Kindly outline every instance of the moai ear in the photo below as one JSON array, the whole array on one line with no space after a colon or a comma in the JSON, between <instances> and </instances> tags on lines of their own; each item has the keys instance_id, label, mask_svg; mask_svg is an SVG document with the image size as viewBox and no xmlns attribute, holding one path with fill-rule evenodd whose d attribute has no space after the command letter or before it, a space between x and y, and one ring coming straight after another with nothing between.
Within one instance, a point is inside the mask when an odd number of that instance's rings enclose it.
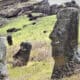
<instances>
[{"instance_id":1,"label":"moai ear","mask_svg":"<svg viewBox=\"0 0 80 80\"><path fill-rule=\"evenodd\" d=\"M13 45L12 36L10 35L8 35L7 38L8 43L10 46Z\"/></svg>"}]
</instances>

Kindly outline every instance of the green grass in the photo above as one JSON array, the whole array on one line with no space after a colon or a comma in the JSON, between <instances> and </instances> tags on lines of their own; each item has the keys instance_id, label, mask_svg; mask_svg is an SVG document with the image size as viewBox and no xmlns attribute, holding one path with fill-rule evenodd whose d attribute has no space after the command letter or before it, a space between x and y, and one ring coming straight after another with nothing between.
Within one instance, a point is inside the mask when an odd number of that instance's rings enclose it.
<instances>
[{"instance_id":1,"label":"green grass","mask_svg":"<svg viewBox=\"0 0 80 80\"><path fill-rule=\"evenodd\" d=\"M44 78L50 78L51 74L50 76L52 67L50 63L52 62L40 61L42 62L32 62L27 65L27 66L22 67L18 68L20 67L15 68L11 68L10 64L8 68L9 68L10 79L13 80L20 80L24 79L22 80L44 80ZM44 77L43 78L43 76L44 76ZM21 79L21 78L22 78L22 79Z\"/></svg>"}]
</instances>

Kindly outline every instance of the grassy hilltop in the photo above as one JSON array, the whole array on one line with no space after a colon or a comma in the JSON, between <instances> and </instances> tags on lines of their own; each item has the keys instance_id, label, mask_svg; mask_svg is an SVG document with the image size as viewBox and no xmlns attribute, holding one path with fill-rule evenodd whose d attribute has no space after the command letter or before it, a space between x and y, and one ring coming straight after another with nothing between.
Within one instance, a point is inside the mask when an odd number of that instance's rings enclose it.
<instances>
[{"instance_id":1,"label":"grassy hilltop","mask_svg":"<svg viewBox=\"0 0 80 80\"><path fill-rule=\"evenodd\" d=\"M12 61L12 57L14 53L16 53L19 48L20 43L23 41L27 41L31 42L31 43L33 46L33 48L31 52L30 59L30 60L26 66L20 67L12 68L12 66L13 65L9 64L8 65L9 76L10 80L50 80L50 78L52 71L54 63L54 62L51 56L50 56L51 55L50 48L50 43L49 34L50 34L52 30L54 25L55 25L56 20L56 16L50 16L39 18L37 21L36 19L36 23L35 25L32 25L33 22L35 22L35 21L30 21L29 20L27 16L25 14L24 16L20 16L15 19L15 18L8 23L7 25L3 26L4 27L0 29L0 34L6 34L6 31L7 29L15 27L16 28L20 28L23 30L14 33L12 34L14 43L13 46L9 47L11 46L7 46L8 49L7 54L7 61ZM62 79L65 80L79 80L80 76L79 74L77 75L75 75L69 78ZM23 28L24 24L27 27ZM31 60L31 58L34 58L34 60ZM44 31L47 31L45 34ZM49 56L47 56L47 59L46 56L46 55L49 55ZM36 57L36 61L35 59Z\"/></svg>"}]
</instances>

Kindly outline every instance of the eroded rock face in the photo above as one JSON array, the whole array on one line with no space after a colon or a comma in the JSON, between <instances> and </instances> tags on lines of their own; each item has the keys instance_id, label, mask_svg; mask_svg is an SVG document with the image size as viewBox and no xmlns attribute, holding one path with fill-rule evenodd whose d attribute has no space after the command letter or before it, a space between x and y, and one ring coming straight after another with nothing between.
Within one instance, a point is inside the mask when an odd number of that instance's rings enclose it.
<instances>
[{"instance_id":1,"label":"eroded rock face","mask_svg":"<svg viewBox=\"0 0 80 80\"><path fill-rule=\"evenodd\" d=\"M4 79L7 75L8 77L7 73L6 60L6 37L0 36L0 80L6 80Z\"/></svg>"},{"instance_id":2,"label":"eroded rock face","mask_svg":"<svg viewBox=\"0 0 80 80\"><path fill-rule=\"evenodd\" d=\"M21 9L13 9L9 10L5 9L6 10L1 10L0 13L0 17L6 18L10 18L17 17L19 13L20 11L21 13Z\"/></svg>"},{"instance_id":3,"label":"eroded rock face","mask_svg":"<svg viewBox=\"0 0 80 80\"><path fill-rule=\"evenodd\" d=\"M57 14L58 13L60 9L71 7L78 8L79 10L79 5L75 2L77 1L71 0L73 1L67 2L65 3L60 5L56 4L50 6L50 14Z\"/></svg>"},{"instance_id":4,"label":"eroded rock face","mask_svg":"<svg viewBox=\"0 0 80 80\"><path fill-rule=\"evenodd\" d=\"M74 49L78 44L78 23L79 19L77 18L79 18L78 13L78 9L76 8L70 7L68 8L64 8L59 11L57 15L57 23L56 21L55 26L51 34L50 33L50 38L52 41L51 46L52 44L52 56L55 60L55 65L54 69L57 68L60 68L58 69L54 70L53 69L52 77L53 79L53 75L57 72L55 71L59 70L62 65L66 66L66 63L69 64L67 63L73 60L74 53ZM62 76L57 77L59 78ZM76 49L77 51L77 48ZM74 69L73 70L74 72ZM55 76L54 77L55 79Z\"/></svg>"},{"instance_id":5,"label":"eroded rock face","mask_svg":"<svg viewBox=\"0 0 80 80\"><path fill-rule=\"evenodd\" d=\"M79 7L75 0L70 1L72 2L68 2L64 3L66 7L72 7L79 8Z\"/></svg>"},{"instance_id":6,"label":"eroded rock face","mask_svg":"<svg viewBox=\"0 0 80 80\"><path fill-rule=\"evenodd\" d=\"M26 65L29 60L30 53L32 46L30 43L26 42L22 42L20 45L20 49L13 57L14 61L13 62L13 67L18 66L22 66Z\"/></svg>"}]
</instances>

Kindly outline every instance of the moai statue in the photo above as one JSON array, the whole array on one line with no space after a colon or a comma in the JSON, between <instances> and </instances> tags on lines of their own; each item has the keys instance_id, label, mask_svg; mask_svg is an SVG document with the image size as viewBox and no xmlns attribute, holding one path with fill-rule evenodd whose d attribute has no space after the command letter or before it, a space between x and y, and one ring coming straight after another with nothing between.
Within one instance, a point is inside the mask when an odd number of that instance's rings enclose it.
<instances>
[{"instance_id":1,"label":"moai statue","mask_svg":"<svg viewBox=\"0 0 80 80\"><path fill-rule=\"evenodd\" d=\"M75 54L75 52L76 50L77 52L78 38L78 23L79 19L77 18L79 18L78 14L78 10L77 8L69 7L68 8L64 8L60 10L57 14L57 21L53 30L51 34L50 33L50 38L52 41L51 46L52 44L52 57L54 58L55 62L55 64L51 78L53 80L57 80L66 76L69 76L73 74L75 70L76 66L74 65L77 64L73 58ZM75 51L73 50L75 49ZM80 66L79 64L78 66Z\"/></svg>"},{"instance_id":2,"label":"moai statue","mask_svg":"<svg viewBox=\"0 0 80 80\"><path fill-rule=\"evenodd\" d=\"M6 43L7 41L9 45L13 45L11 43L13 42L11 41L13 39L11 37L11 40L7 37L10 37L9 36L8 34L6 38L6 36L2 36L1 34L0 39L0 80L8 80L8 75L6 63Z\"/></svg>"},{"instance_id":3,"label":"moai statue","mask_svg":"<svg viewBox=\"0 0 80 80\"><path fill-rule=\"evenodd\" d=\"M20 49L19 50L13 57L14 61L13 62L13 67L20 66L18 67L26 65L28 63L30 54L32 47L32 45L28 42L22 42L20 45Z\"/></svg>"}]
</instances>

